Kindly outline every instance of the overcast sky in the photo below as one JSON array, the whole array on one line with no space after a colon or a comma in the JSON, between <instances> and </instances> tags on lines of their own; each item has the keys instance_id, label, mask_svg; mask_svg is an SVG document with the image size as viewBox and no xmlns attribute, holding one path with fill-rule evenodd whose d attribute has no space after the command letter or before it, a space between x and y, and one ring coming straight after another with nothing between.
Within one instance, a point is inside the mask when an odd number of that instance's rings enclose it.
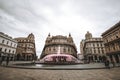
<instances>
[{"instance_id":1,"label":"overcast sky","mask_svg":"<svg viewBox=\"0 0 120 80\"><path fill-rule=\"evenodd\" d=\"M26 37L29 35L28 34L32 33L35 35L36 47L37 54L39 57L41 53L45 43L46 37L47 37L49 33L54 36L56 35L60 35L67 36L70 32L72 36L75 43L76 44L78 53L80 52L79 48L81 39L82 39L86 38L84 36L87 31L91 32L92 33L94 37L100 37L102 33L111 27L115 24L120 21L120 0L0 0L0 31L5 33L13 37L13 38L20 37Z\"/></svg>"}]
</instances>

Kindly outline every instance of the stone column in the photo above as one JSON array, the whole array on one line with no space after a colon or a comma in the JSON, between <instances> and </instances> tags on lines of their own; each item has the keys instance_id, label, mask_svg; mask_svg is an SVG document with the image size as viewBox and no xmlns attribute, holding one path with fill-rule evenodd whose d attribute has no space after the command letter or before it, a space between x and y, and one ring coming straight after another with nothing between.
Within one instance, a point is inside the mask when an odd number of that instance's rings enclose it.
<instances>
[{"instance_id":1,"label":"stone column","mask_svg":"<svg viewBox=\"0 0 120 80\"><path fill-rule=\"evenodd\" d=\"M95 57L97 56L95 54L93 58L94 62L96 61Z\"/></svg>"},{"instance_id":2,"label":"stone column","mask_svg":"<svg viewBox=\"0 0 120 80\"><path fill-rule=\"evenodd\" d=\"M89 55L86 55L87 62L90 62L90 58Z\"/></svg>"},{"instance_id":3,"label":"stone column","mask_svg":"<svg viewBox=\"0 0 120 80\"><path fill-rule=\"evenodd\" d=\"M106 56L107 60L111 61L110 56Z\"/></svg>"},{"instance_id":4,"label":"stone column","mask_svg":"<svg viewBox=\"0 0 120 80\"><path fill-rule=\"evenodd\" d=\"M101 55L97 55L97 61L100 61L99 56Z\"/></svg>"},{"instance_id":5,"label":"stone column","mask_svg":"<svg viewBox=\"0 0 120 80\"><path fill-rule=\"evenodd\" d=\"M112 59L116 64L116 60L114 55L112 55Z\"/></svg>"},{"instance_id":6,"label":"stone column","mask_svg":"<svg viewBox=\"0 0 120 80\"><path fill-rule=\"evenodd\" d=\"M27 55L25 55L25 62L27 59Z\"/></svg>"},{"instance_id":7,"label":"stone column","mask_svg":"<svg viewBox=\"0 0 120 80\"><path fill-rule=\"evenodd\" d=\"M95 57L94 59L95 55L92 55L93 62L95 62Z\"/></svg>"},{"instance_id":8,"label":"stone column","mask_svg":"<svg viewBox=\"0 0 120 80\"><path fill-rule=\"evenodd\" d=\"M119 45L118 47L119 43L116 43L115 46L116 50L119 50Z\"/></svg>"},{"instance_id":9,"label":"stone column","mask_svg":"<svg viewBox=\"0 0 120 80\"><path fill-rule=\"evenodd\" d=\"M120 62L120 55L118 54L119 64Z\"/></svg>"}]
</instances>

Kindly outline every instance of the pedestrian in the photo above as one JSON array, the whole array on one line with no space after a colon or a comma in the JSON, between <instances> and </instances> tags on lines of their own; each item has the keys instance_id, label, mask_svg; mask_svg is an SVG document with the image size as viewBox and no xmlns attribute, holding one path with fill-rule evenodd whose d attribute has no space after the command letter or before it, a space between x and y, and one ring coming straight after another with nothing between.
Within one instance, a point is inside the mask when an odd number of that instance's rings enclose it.
<instances>
[{"instance_id":1,"label":"pedestrian","mask_svg":"<svg viewBox=\"0 0 120 80\"><path fill-rule=\"evenodd\" d=\"M35 64L35 60L31 61L34 63L32 64Z\"/></svg>"},{"instance_id":2,"label":"pedestrian","mask_svg":"<svg viewBox=\"0 0 120 80\"><path fill-rule=\"evenodd\" d=\"M110 64L109 60L106 60L105 63L105 67L108 69L110 69Z\"/></svg>"},{"instance_id":3,"label":"pedestrian","mask_svg":"<svg viewBox=\"0 0 120 80\"><path fill-rule=\"evenodd\" d=\"M115 67L115 63L113 59L111 62L113 66L113 69Z\"/></svg>"},{"instance_id":4,"label":"pedestrian","mask_svg":"<svg viewBox=\"0 0 120 80\"><path fill-rule=\"evenodd\" d=\"M9 56L7 56L6 63L7 66L9 63Z\"/></svg>"},{"instance_id":5,"label":"pedestrian","mask_svg":"<svg viewBox=\"0 0 120 80\"><path fill-rule=\"evenodd\" d=\"M0 65L2 65L3 59L2 55L0 58Z\"/></svg>"}]
</instances>

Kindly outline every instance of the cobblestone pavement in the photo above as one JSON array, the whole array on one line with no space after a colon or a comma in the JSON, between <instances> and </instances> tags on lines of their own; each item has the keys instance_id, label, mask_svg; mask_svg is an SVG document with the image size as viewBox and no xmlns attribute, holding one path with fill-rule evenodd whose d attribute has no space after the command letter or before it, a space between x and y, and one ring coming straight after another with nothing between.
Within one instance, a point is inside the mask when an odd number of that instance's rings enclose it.
<instances>
[{"instance_id":1,"label":"cobblestone pavement","mask_svg":"<svg viewBox=\"0 0 120 80\"><path fill-rule=\"evenodd\" d=\"M31 69L22 69L14 68L0 67L0 80L120 80L120 67L108 69L99 69L95 70L97 69L93 70L47 70Z\"/></svg>"}]
</instances>

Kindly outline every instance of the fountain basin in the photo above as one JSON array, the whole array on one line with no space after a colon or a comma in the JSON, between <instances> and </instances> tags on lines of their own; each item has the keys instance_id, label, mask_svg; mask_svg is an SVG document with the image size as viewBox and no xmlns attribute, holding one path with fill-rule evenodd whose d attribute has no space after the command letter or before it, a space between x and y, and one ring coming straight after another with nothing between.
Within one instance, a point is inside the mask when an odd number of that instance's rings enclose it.
<instances>
[{"instance_id":1,"label":"fountain basin","mask_svg":"<svg viewBox=\"0 0 120 80\"><path fill-rule=\"evenodd\" d=\"M77 64L78 62L77 58L74 57L74 56L66 54L51 54L44 57L44 58L40 60L40 63L47 64Z\"/></svg>"},{"instance_id":2,"label":"fountain basin","mask_svg":"<svg viewBox=\"0 0 120 80\"><path fill-rule=\"evenodd\" d=\"M72 65L74 64L68 65L60 65L56 64L58 65L44 64L38 64L36 61L35 63L31 62L23 62L19 63L21 62L17 62L16 63L8 64L10 65L4 67L8 67L14 68L27 69L36 69L49 70L80 70L93 69L104 69L105 67L103 63L98 63L94 64L96 63L92 64L78 64L74 65L76 64Z\"/></svg>"}]
</instances>

